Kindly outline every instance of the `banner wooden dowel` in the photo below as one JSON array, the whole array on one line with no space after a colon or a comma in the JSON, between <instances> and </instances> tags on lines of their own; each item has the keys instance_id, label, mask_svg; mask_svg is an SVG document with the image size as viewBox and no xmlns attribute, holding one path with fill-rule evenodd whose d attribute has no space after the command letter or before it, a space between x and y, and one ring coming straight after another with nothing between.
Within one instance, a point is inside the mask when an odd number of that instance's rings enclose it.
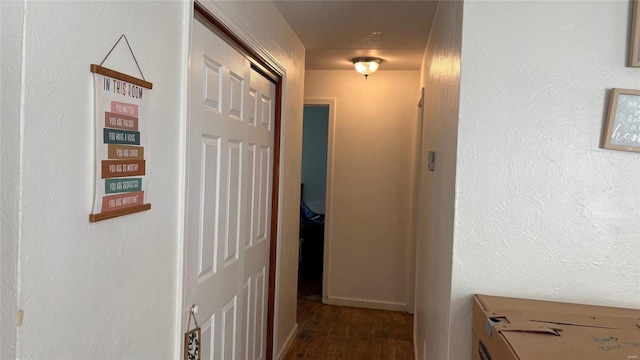
<instances>
[{"instance_id":1,"label":"banner wooden dowel","mask_svg":"<svg viewBox=\"0 0 640 360\"><path fill-rule=\"evenodd\" d=\"M110 219L112 218L144 211L151 209L151 204L143 204L143 205L131 207L109 212L96 214L89 214L89 221L93 223L94 222Z\"/></svg>"},{"instance_id":2,"label":"banner wooden dowel","mask_svg":"<svg viewBox=\"0 0 640 360\"><path fill-rule=\"evenodd\" d=\"M117 71L106 68L96 64L92 64L90 67L90 71L93 73L97 73L106 76L127 82L149 89L153 89L153 83L128 75L121 73Z\"/></svg>"}]
</instances>

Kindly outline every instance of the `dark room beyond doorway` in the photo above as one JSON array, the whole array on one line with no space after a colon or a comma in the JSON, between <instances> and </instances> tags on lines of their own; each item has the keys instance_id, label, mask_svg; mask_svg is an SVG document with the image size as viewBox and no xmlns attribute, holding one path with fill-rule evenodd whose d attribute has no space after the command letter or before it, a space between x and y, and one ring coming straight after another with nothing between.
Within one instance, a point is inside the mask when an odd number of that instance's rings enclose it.
<instances>
[{"instance_id":1,"label":"dark room beyond doorway","mask_svg":"<svg viewBox=\"0 0 640 360\"><path fill-rule=\"evenodd\" d=\"M326 189L328 132L329 118L329 106L323 105L305 105L303 117L303 137L300 218L300 230L299 234L300 242L299 274L298 289L299 297L321 301L324 252L324 228Z\"/></svg>"}]
</instances>

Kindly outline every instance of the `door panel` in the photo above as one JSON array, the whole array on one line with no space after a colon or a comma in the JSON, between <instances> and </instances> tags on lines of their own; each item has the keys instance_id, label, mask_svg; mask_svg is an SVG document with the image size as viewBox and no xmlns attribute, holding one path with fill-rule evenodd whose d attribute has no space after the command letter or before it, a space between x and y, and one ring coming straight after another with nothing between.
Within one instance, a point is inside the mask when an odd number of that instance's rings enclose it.
<instances>
[{"instance_id":1,"label":"door panel","mask_svg":"<svg viewBox=\"0 0 640 360\"><path fill-rule=\"evenodd\" d=\"M242 324L243 326L242 333L245 340L244 344L245 358L248 359L253 359L253 348L249 345L253 346L254 342L252 335L253 334L250 330L252 329L252 318L248 315L250 314L249 310L251 302L250 299L252 299L252 283L249 279L244 283L243 292L243 307L242 311L245 315L245 319Z\"/></svg>"},{"instance_id":2,"label":"door panel","mask_svg":"<svg viewBox=\"0 0 640 360\"><path fill-rule=\"evenodd\" d=\"M269 261L270 208L272 194L271 190L273 134L271 130L275 114L275 107L273 103L275 96L275 85L255 71L251 69L251 102L252 106L248 121L250 137L249 151L250 177L250 197L247 204L250 209L249 241L245 245L245 272L251 285L251 294L246 316L249 320L248 325L248 347L247 359L261 360L266 358L266 316L268 260Z\"/></svg>"},{"instance_id":3,"label":"door panel","mask_svg":"<svg viewBox=\"0 0 640 360\"><path fill-rule=\"evenodd\" d=\"M202 137L202 164L201 173L203 177L201 182L202 206L200 221L201 227L199 234L199 281L208 276L215 274L217 270L218 226L217 222L219 205L218 197L219 189L219 168L220 160L219 158L220 138L210 137Z\"/></svg>"},{"instance_id":4,"label":"door panel","mask_svg":"<svg viewBox=\"0 0 640 360\"><path fill-rule=\"evenodd\" d=\"M193 21L193 37L191 67L190 119L188 128L187 229L187 243L185 279L185 306L198 305L202 329L202 359L264 359L266 348L266 322L267 280L269 256L273 153L273 134L275 85L252 69L249 61L198 21Z\"/></svg>"},{"instance_id":5,"label":"door panel","mask_svg":"<svg viewBox=\"0 0 640 360\"><path fill-rule=\"evenodd\" d=\"M236 360L236 354L237 335L236 331L237 309L237 296L234 296L222 309L222 327L221 331L222 341L222 355L221 359L228 360Z\"/></svg>"},{"instance_id":6,"label":"door panel","mask_svg":"<svg viewBox=\"0 0 640 360\"><path fill-rule=\"evenodd\" d=\"M267 296L266 291L267 278L266 267L262 267L254 277L255 281L256 294L255 299L255 316L254 316L256 323L254 337L256 341L254 348L256 351L254 358L257 360L261 360L265 358L265 352L266 346L265 342L266 336L266 305L266 300Z\"/></svg>"},{"instance_id":7,"label":"door panel","mask_svg":"<svg viewBox=\"0 0 640 360\"><path fill-rule=\"evenodd\" d=\"M249 181L249 192L248 205L251 216L250 225L250 232L248 237L246 237L245 248L251 247L254 243L254 235L257 231L254 226L257 216L257 200L260 194L256 192L256 180L257 173L256 170L256 144L248 144L248 174L247 174Z\"/></svg>"},{"instance_id":8,"label":"door panel","mask_svg":"<svg viewBox=\"0 0 640 360\"><path fill-rule=\"evenodd\" d=\"M200 323L201 329L201 349L202 347L201 358L202 360L209 359L214 359L212 351L214 347L214 333L213 329L215 326L215 314L205 321Z\"/></svg>"},{"instance_id":9,"label":"door panel","mask_svg":"<svg viewBox=\"0 0 640 360\"><path fill-rule=\"evenodd\" d=\"M209 58L205 54L204 59L205 82L204 89L204 100L203 105L213 111L220 113L222 112L221 106L222 86L222 65Z\"/></svg>"},{"instance_id":10,"label":"door panel","mask_svg":"<svg viewBox=\"0 0 640 360\"><path fill-rule=\"evenodd\" d=\"M240 242L241 218L241 196L242 180L243 176L242 171L242 142L239 140L229 140L228 145L228 162L229 166L228 175L227 212L226 217L228 221L226 226L227 232L225 237L226 241L225 246L225 267L238 260L238 250Z\"/></svg>"}]
</instances>

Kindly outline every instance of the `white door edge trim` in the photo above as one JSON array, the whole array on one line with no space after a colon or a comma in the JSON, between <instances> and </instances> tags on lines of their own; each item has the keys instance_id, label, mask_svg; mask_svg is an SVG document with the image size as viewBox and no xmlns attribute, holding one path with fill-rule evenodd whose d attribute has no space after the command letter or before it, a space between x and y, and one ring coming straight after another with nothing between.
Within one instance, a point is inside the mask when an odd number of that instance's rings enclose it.
<instances>
[{"instance_id":1,"label":"white door edge trim","mask_svg":"<svg viewBox=\"0 0 640 360\"><path fill-rule=\"evenodd\" d=\"M194 5L190 2L185 2L183 11L186 19L183 23L183 54L182 75L183 77L181 93L182 93L181 112L183 115L180 126L179 147L181 161L179 165L179 171L180 177L178 181L179 191L177 202L178 209L177 213L178 219L178 245L176 251L176 286L175 323L175 333L174 337L176 344L174 351L173 358L178 359L183 358L183 335L186 330L183 324L184 317L183 310L185 299L185 285L186 248L187 244L186 239L187 234L186 217L186 204L188 187L187 182L188 162L187 164L188 154L187 148L188 140L188 120L190 117L190 108L188 105L191 97L190 88L192 41L192 29L194 18Z\"/></svg>"},{"instance_id":2,"label":"white door edge trim","mask_svg":"<svg viewBox=\"0 0 640 360\"><path fill-rule=\"evenodd\" d=\"M332 191L333 187L334 152L334 148L336 112L336 98L304 98L304 105L324 105L329 106L328 133L327 144L327 153L326 186L325 190L326 194L325 203L325 219L323 269L322 301L324 304L331 294L330 272L331 266L331 246L333 203L333 195Z\"/></svg>"}]
</instances>

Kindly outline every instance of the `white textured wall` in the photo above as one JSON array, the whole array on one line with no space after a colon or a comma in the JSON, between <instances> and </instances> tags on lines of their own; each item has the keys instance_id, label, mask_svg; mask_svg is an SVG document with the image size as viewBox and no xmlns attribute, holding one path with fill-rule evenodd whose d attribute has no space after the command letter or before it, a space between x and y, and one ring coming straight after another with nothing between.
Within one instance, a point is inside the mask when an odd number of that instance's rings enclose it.
<instances>
[{"instance_id":1,"label":"white textured wall","mask_svg":"<svg viewBox=\"0 0 640 360\"><path fill-rule=\"evenodd\" d=\"M17 261L17 253L5 252L7 244L20 247L19 307L25 310L25 323L18 331L17 356L24 358L172 358L180 355L177 304L181 291L178 279L181 257L182 177L185 115L182 100L184 96L191 3L175 1L130 1L88 2L2 2L2 109L2 234L2 320L1 358L11 358L16 306L11 305L15 283L6 267ZM155 85L150 97L150 140L148 165L151 181L148 191L152 210L92 224L87 223L91 205L93 163L92 112L90 63L99 63L123 31L127 35L146 78ZM278 348L282 347L295 325L297 243L304 48L269 2L232 2L220 1L218 12L271 54L287 71L281 165L282 181L280 227L280 294L278 306ZM127 55L126 45L116 50L105 66L136 75L136 67ZM23 7L25 32L23 58L21 36ZM15 235L15 241L5 242L7 231ZM20 105L20 92L24 92L24 105ZM24 82L19 79L24 64Z\"/></svg>"},{"instance_id":2,"label":"white textured wall","mask_svg":"<svg viewBox=\"0 0 640 360\"><path fill-rule=\"evenodd\" d=\"M333 156L334 160L331 209L326 209L331 219L329 265L329 286L326 293L330 299L360 302L374 306L387 305L402 308L406 306L409 294L411 200L413 185L413 135L419 86L419 71L379 71L366 79L355 71L306 71L305 98L336 98L336 112Z\"/></svg>"},{"instance_id":3,"label":"white textured wall","mask_svg":"<svg viewBox=\"0 0 640 360\"><path fill-rule=\"evenodd\" d=\"M471 295L476 292L493 294L640 308L640 195L637 184L640 173L640 154L599 149L609 87L640 88L640 68L626 68L630 3L626 1L498 2L465 2L463 31L457 184L457 203L453 263L450 359L470 358L471 322Z\"/></svg>"},{"instance_id":4,"label":"white textured wall","mask_svg":"<svg viewBox=\"0 0 640 360\"><path fill-rule=\"evenodd\" d=\"M453 242L453 218L455 201L456 155L460 74L460 55L462 20L462 1L441 1L438 6L423 62L422 71L422 84L425 88L424 115L422 141L419 190L416 195L418 200L416 263L416 312L414 317L415 327L414 339L418 359L448 359L448 335L450 303L452 246ZM428 151L436 151L436 166L434 172L428 171Z\"/></svg>"},{"instance_id":5,"label":"white textured wall","mask_svg":"<svg viewBox=\"0 0 640 360\"><path fill-rule=\"evenodd\" d=\"M182 110L181 105L183 71L186 62L183 25L188 2L77 2L57 1L53 2L27 2L25 10L24 95L23 150L20 166L22 174L19 305L25 312L24 324L18 331L17 357L25 358L173 358L178 337L175 320L177 278L176 271L179 208L178 203L180 180ZM152 210L92 224L88 222L92 201L93 173L92 78L88 65L100 62L123 31L127 36L146 78L155 85L149 96L150 145L147 154L150 180L148 192ZM104 66L136 75L135 65L128 55L125 43Z\"/></svg>"},{"instance_id":6,"label":"white textured wall","mask_svg":"<svg viewBox=\"0 0 640 360\"><path fill-rule=\"evenodd\" d=\"M278 289L276 315L276 355L282 352L290 339L296 326L299 206L301 166L304 71L304 48L302 44L274 7L269 1L223 1L205 2L206 6L231 25L233 30L242 31L251 41L268 51L271 57L286 69L286 80L284 84L284 95L282 113L282 132L280 166L280 207L278 231L278 251L279 265L277 279Z\"/></svg>"},{"instance_id":7,"label":"white textured wall","mask_svg":"<svg viewBox=\"0 0 640 360\"><path fill-rule=\"evenodd\" d=\"M24 4L18 1L8 2L2 1L0 5L0 43L2 47L0 54L0 197L0 359L11 359L15 357L16 334L15 320L17 308L17 274L19 194L20 124L21 79L22 59L22 24L24 16Z\"/></svg>"}]
</instances>

